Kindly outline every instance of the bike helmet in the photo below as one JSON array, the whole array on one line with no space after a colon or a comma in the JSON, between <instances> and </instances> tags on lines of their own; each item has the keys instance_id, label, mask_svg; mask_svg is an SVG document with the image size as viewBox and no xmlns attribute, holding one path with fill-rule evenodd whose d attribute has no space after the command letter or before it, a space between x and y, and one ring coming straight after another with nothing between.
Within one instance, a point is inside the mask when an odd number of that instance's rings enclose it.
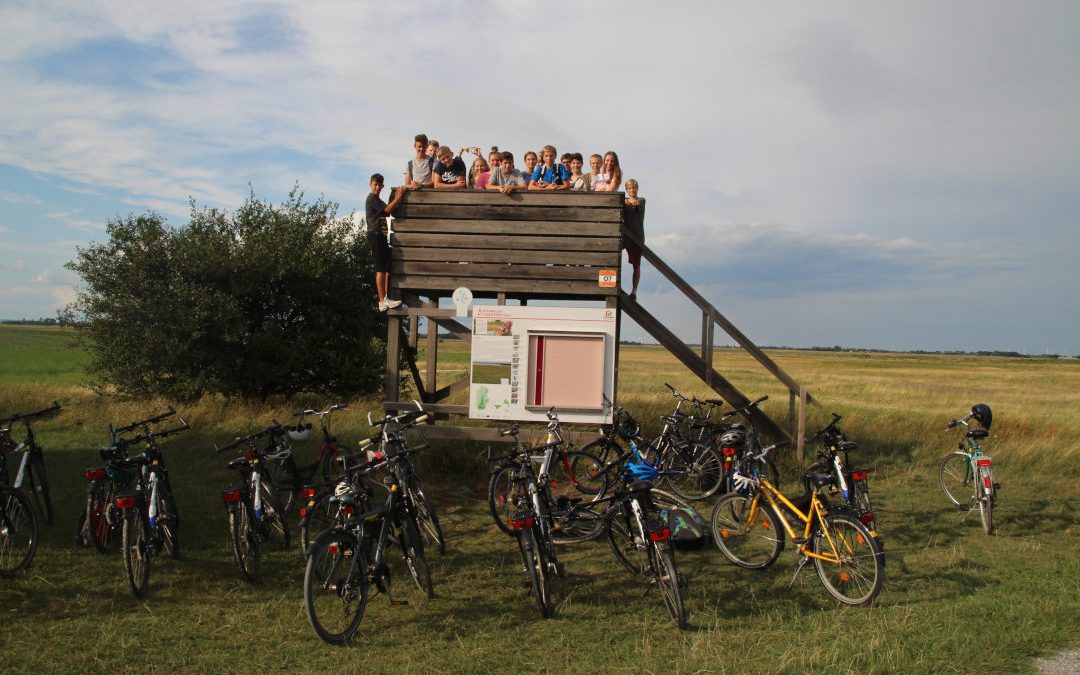
<instances>
[{"instance_id":1,"label":"bike helmet","mask_svg":"<svg viewBox=\"0 0 1080 675\"><path fill-rule=\"evenodd\" d=\"M288 436L291 440L299 442L305 441L311 436L312 425L309 423L304 425L298 425L295 427L289 427L287 433Z\"/></svg>"},{"instance_id":2,"label":"bike helmet","mask_svg":"<svg viewBox=\"0 0 1080 675\"><path fill-rule=\"evenodd\" d=\"M625 464L623 468L623 479L628 482L641 481L654 481L659 477L659 473L654 466L646 462L630 461Z\"/></svg>"},{"instance_id":3,"label":"bike helmet","mask_svg":"<svg viewBox=\"0 0 1080 675\"><path fill-rule=\"evenodd\" d=\"M732 427L725 431L720 437L720 443L722 447L741 447L745 441L746 435L745 429L741 427Z\"/></svg>"},{"instance_id":4,"label":"bike helmet","mask_svg":"<svg viewBox=\"0 0 1080 675\"><path fill-rule=\"evenodd\" d=\"M992 413L990 407L985 404L981 403L973 406L971 410L972 416L979 421L982 426L985 430L989 430L992 422Z\"/></svg>"}]
</instances>

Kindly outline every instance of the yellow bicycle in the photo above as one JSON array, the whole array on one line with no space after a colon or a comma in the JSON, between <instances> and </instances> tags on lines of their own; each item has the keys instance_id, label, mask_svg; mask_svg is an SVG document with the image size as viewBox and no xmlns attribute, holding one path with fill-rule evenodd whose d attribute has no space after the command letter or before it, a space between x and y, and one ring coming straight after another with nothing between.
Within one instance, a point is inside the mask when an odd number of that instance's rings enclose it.
<instances>
[{"instance_id":1,"label":"yellow bicycle","mask_svg":"<svg viewBox=\"0 0 1080 675\"><path fill-rule=\"evenodd\" d=\"M883 553L876 539L876 534L859 520L858 515L841 508L831 508L820 490L835 480L835 475L807 472L806 480L810 487L809 495L793 501L784 496L767 478L753 470L739 469L734 478L735 490L722 497L713 510L711 522L714 542L726 558L742 568L764 570L779 558L785 544L785 532L798 547L797 551L802 556L796 574L811 560L827 591L840 602L850 605L865 605L871 603L881 590L885 574ZM761 460L778 445L766 447L754 461Z\"/></svg>"}]
</instances>

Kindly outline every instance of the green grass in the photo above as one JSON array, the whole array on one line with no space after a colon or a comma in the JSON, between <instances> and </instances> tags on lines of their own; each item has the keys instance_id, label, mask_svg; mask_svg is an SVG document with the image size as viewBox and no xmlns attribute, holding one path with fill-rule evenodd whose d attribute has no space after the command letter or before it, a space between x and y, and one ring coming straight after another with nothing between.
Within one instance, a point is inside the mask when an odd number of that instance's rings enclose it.
<instances>
[{"instance_id":1,"label":"green grass","mask_svg":"<svg viewBox=\"0 0 1080 675\"><path fill-rule=\"evenodd\" d=\"M72 329L61 331L58 327L36 326L0 325L0 381L6 386L16 383L80 384L83 378L83 369L90 359L87 353L75 347L73 343L75 334Z\"/></svg>"},{"instance_id":2,"label":"green grass","mask_svg":"<svg viewBox=\"0 0 1080 675\"><path fill-rule=\"evenodd\" d=\"M693 631L675 632L657 594L622 572L603 542L563 547L569 579L557 592L557 616L544 622L530 599L514 544L493 526L483 498L487 474L481 446L438 447L425 453L420 467L439 505L448 541L448 555L431 557L438 598L426 601L395 563L395 591L409 606L391 608L380 595L372 598L355 646L339 650L319 642L304 617L301 592L302 560L297 550L273 552L263 560L263 579L253 586L241 580L229 553L220 489L232 478L211 445L286 415L292 405L246 404L209 399L181 410L196 428L163 445L183 519L184 561L155 560L149 598L137 601L127 589L121 559L71 547L73 529L84 495L83 467L93 465L108 422L121 423L164 407L165 402L118 403L81 389L77 371L47 379L25 375L58 360L43 341L32 358L4 359L0 414L62 400L65 413L36 427L45 450L58 514L27 574L0 582L0 604L6 616L0 636L7 671L222 670L424 672L914 672L1029 671L1032 657L1080 645L1080 549L1076 540L1080 370L1074 362L956 357L777 352L773 356L827 405L815 418L835 409L845 415L844 428L861 445L853 460L874 469L871 487L888 553L886 585L877 603L870 608L843 608L832 602L809 567L789 586L796 559L789 548L773 568L762 573L736 569L712 549L678 554L679 568L691 578L686 595ZM1004 487L995 516L999 534L986 537L976 521L948 508L936 484L936 461L956 443L943 424L980 400L994 407L996 436L987 447ZM708 391L658 347L623 347L619 400L647 425L672 406L663 382L700 396ZM749 394L770 393L769 410L779 420L786 411L787 397L741 353L719 351L717 368ZM362 415L377 402L360 399L335 420L335 430L349 442L369 433ZM794 482L796 462L783 463L788 487ZM296 448L302 460L315 454L311 442Z\"/></svg>"}]
</instances>

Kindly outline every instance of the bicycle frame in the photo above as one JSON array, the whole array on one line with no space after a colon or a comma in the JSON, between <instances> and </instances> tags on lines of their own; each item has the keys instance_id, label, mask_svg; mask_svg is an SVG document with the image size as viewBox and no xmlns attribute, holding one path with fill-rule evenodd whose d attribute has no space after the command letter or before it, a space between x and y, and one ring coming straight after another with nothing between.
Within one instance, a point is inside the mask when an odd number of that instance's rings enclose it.
<instances>
[{"instance_id":1,"label":"bicycle frame","mask_svg":"<svg viewBox=\"0 0 1080 675\"><path fill-rule=\"evenodd\" d=\"M816 558L832 564L841 563L840 550L833 538L824 517L827 513L817 490L812 491L810 504L806 514L801 510L766 480L761 480L753 497L747 522L752 523L760 506L760 501L763 496L785 530L793 541L803 540L799 545L798 552L809 558ZM809 543L815 521L819 524L833 554L822 555L810 550ZM805 523L802 535L798 535L784 515L780 505L788 509L801 521ZM871 537L876 536L876 532L870 530Z\"/></svg>"}]
</instances>

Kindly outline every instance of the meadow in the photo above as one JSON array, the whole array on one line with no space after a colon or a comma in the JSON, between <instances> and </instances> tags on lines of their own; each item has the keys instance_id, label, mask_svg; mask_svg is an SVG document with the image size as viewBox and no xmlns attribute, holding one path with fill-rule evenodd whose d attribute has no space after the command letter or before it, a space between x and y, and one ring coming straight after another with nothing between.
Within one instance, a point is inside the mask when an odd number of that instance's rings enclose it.
<instances>
[{"instance_id":1,"label":"meadow","mask_svg":"<svg viewBox=\"0 0 1080 675\"><path fill-rule=\"evenodd\" d=\"M220 490L233 478L212 446L284 418L297 407L330 402L311 399L246 403L211 397L178 408L194 429L162 444L182 519L183 560L155 559L147 598L135 599L128 589L120 558L73 547L74 526L85 499L84 467L95 465L110 422L120 424L166 408L170 401L120 401L96 394L84 386L86 355L70 346L70 331L0 325L0 416L61 401L63 414L34 426L45 452L57 516L28 571L16 579L0 579L1 641L4 670L80 672L171 670L225 671L512 672L955 672L1032 670L1032 658L1080 646L1080 552L1077 540L1080 468L1080 361L865 353L773 351L769 354L824 404L809 421L812 430L838 411L850 438L860 443L851 460L872 471L870 484L888 554L886 587L871 608L842 608L831 600L810 568L793 578L797 559L789 547L772 569L757 573L733 567L711 548L678 553L678 566L691 580L685 596L692 630L675 631L657 593L623 572L602 541L563 547L568 578L556 591L556 618L541 620L530 597L514 543L496 530L486 509L486 445L440 445L424 452L419 467L439 507L448 542L447 555L430 554L437 598L424 600L399 566L393 567L396 594L411 604L391 608L380 595L372 598L355 645L338 649L320 642L306 621L302 599L303 560L297 547L267 554L258 584L243 582L231 557ZM936 483L937 462L960 438L944 424L978 401L990 404L996 419L987 445L1003 488L995 512L997 535L984 535L977 520L949 508ZM619 401L653 432L674 403L662 384L704 397L708 389L658 346L625 346L621 349ZM777 421L785 419L788 395L743 352L718 349L715 367L750 396L769 395L765 408ZM379 400L356 399L334 419L334 432L350 443L370 435L364 416ZM468 361L461 343L440 354L446 382L460 374ZM788 456L781 464L785 486L794 491L800 463ZM294 446L301 463L315 455L317 439Z\"/></svg>"}]
</instances>

